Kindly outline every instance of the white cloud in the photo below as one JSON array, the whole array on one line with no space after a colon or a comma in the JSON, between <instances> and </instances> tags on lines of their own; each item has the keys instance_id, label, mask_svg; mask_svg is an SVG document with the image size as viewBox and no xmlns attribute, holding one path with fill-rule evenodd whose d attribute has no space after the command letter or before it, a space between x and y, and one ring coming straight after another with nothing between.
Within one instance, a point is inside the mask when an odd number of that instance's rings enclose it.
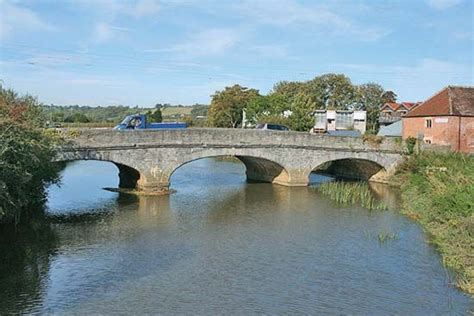
<instances>
[{"instance_id":1,"label":"white cloud","mask_svg":"<svg viewBox=\"0 0 474 316\"><path fill-rule=\"evenodd\" d=\"M113 26L107 23L102 22L95 24L94 33L94 37L97 42L106 42L116 38L125 32L128 32L129 30L128 28Z\"/></svg>"},{"instance_id":2,"label":"white cloud","mask_svg":"<svg viewBox=\"0 0 474 316\"><path fill-rule=\"evenodd\" d=\"M237 30L227 29L210 29L199 32L189 39L184 43L175 45L169 48L157 49L153 51L158 52L171 52L190 55L214 55L224 53L236 45L241 38L241 34ZM152 49L147 51L152 52Z\"/></svg>"},{"instance_id":3,"label":"white cloud","mask_svg":"<svg viewBox=\"0 0 474 316\"><path fill-rule=\"evenodd\" d=\"M364 77L368 75L371 81L377 81L384 84L385 88L396 92L399 96L401 101L421 101L430 96L442 88L448 85L474 85L474 81L472 69L472 65L461 64L449 61L445 61L431 58L418 59L413 65L405 65L391 66L368 64L338 64L332 65L335 69L346 73L351 77Z\"/></svg>"},{"instance_id":4,"label":"white cloud","mask_svg":"<svg viewBox=\"0 0 474 316\"><path fill-rule=\"evenodd\" d=\"M429 6L437 10L442 10L447 9L451 7L455 6L464 1L462 0L428 0L427 2Z\"/></svg>"},{"instance_id":5,"label":"white cloud","mask_svg":"<svg viewBox=\"0 0 474 316\"><path fill-rule=\"evenodd\" d=\"M241 13L253 19L256 23L265 24L282 27L286 27L295 24L304 24L309 28L316 27L332 33L341 34L348 34L352 36L357 36L356 40L373 41L385 36L390 33L387 29L375 27L364 27L334 12L325 6L319 5L303 5L293 0L282 0L274 3L266 1L258 1L246 0L235 5L234 9Z\"/></svg>"},{"instance_id":6,"label":"white cloud","mask_svg":"<svg viewBox=\"0 0 474 316\"><path fill-rule=\"evenodd\" d=\"M160 9L160 7L157 1L153 0L139 0L135 5L130 7L128 11L132 16L137 17L137 18L156 14Z\"/></svg>"},{"instance_id":7,"label":"white cloud","mask_svg":"<svg viewBox=\"0 0 474 316\"><path fill-rule=\"evenodd\" d=\"M76 2L85 8L96 12L103 17L108 17L113 19L116 15L126 15L138 18L155 15L159 12L160 8L159 2L156 0L138 0L134 1L112 0L79 0Z\"/></svg>"},{"instance_id":8,"label":"white cloud","mask_svg":"<svg viewBox=\"0 0 474 316\"><path fill-rule=\"evenodd\" d=\"M22 6L10 2L5 0L1 0L0 3L1 14L0 12L0 39L9 36L14 32L39 31L51 31L55 29L52 25L42 20L38 14L31 10Z\"/></svg>"}]
</instances>

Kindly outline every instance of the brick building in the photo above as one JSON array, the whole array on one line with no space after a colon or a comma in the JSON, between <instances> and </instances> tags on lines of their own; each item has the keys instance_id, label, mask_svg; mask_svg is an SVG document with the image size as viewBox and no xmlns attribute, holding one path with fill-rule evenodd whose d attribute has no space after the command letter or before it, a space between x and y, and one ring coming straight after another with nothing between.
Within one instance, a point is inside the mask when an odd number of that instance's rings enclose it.
<instances>
[{"instance_id":1,"label":"brick building","mask_svg":"<svg viewBox=\"0 0 474 316\"><path fill-rule=\"evenodd\" d=\"M474 87L464 87L448 86L436 94L413 109L403 117L403 138L414 137L424 141L426 143L440 145L447 145L451 146L451 150L468 153L474 153Z\"/></svg>"},{"instance_id":2,"label":"brick building","mask_svg":"<svg viewBox=\"0 0 474 316\"><path fill-rule=\"evenodd\" d=\"M382 126L386 126L401 120L403 116L404 116L413 108L420 103L410 102L404 102L400 103L392 102L387 102L380 108L379 125Z\"/></svg>"}]
</instances>

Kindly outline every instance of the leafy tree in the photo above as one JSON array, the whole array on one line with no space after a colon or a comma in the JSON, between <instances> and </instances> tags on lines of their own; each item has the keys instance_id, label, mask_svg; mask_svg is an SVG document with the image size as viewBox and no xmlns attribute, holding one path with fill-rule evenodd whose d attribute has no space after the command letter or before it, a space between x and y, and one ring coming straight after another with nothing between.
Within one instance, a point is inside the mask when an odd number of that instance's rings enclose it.
<instances>
[{"instance_id":1,"label":"leafy tree","mask_svg":"<svg viewBox=\"0 0 474 316\"><path fill-rule=\"evenodd\" d=\"M52 162L55 155L54 146L56 138L40 129L44 121L40 105L36 99L30 96L18 96L14 91L4 89L0 85L0 222L19 222L22 217L33 215L38 208L32 206L43 202L45 197L44 187L47 184L58 180L58 165Z\"/></svg>"},{"instance_id":2,"label":"leafy tree","mask_svg":"<svg viewBox=\"0 0 474 316\"><path fill-rule=\"evenodd\" d=\"M199 116L207 116L208 112L209 106L204 104L195 104L192 109L191 111L191 115L193 119L194 119Z\"/></svg>"},{"instance_id":3,"label":"leafy tree","mask_svg":"<svg viewBox=\"0 0 474 316\"><path fill-rule=\"evenodd\" d=\"M271 123L269 122L264 122L264 118L271 119L275 124L278 117L284 118L284 111L289 109L290 106L287 97L281 94L274 93L269 95L265 96L260 95L250 100L246 108L246 114L249 122L253 124L258 123ZM285 121L287 120L282 120L278 119L280 121Z\"/></svg>"},{"instance_id":4,"label":"leafy tree","mask_svg":"<svg viewBox=\"0 0 474 316\"><path fill-rule=\"evenodd\" d=\"M153 111L148 111L147 114L147 119L152 123L160 123L163 121L162 117L162 113L160 109L158 108L157 108Z\"/></svg>"},{"instance_id":5,"label":"leafy tree","mask_svg":"<svg viewBox=\"0 0 474 316\"><path fill-rule=\"evenodd\" d=\"M90 122L90 120L85 114L79 113L75 113L69 116L64 119L64 122L73 123L86 123Z\"/></svg>"},{"instance_id":6,"label":"leafy tree","mask_svg":"<svg viewBox=\"0 0 474 316\"><path fill-rule=\"evenodd\" d=\"M235 85L231 87L227 87L222 91L217 91L212 97L211 105L210 105L208 113L208 126L219 127L236 128L242 121L242 112L243 110L253 98L258 96L258 90L252 89L238 85Z\"/></svg>"},{"instance_id":7,"label":"leafy tree","mask_svg":"<svg viewBox=\"0 0 474 316\"><path fill-rule=\"evenodd\" d=\"M373 134L377 133L379 126L379 121L380 109L384 102L384 89L379 84L373 83L367 83L356 87L357 95L357 102L356 109L361 110L365 110L367 114L367 131Z\"/></svg>"},{"instance_id":8,"label":"leafy tree","mask_svg":"<svg viewBox=\"0 0 474 316\"><path fill-rule=\"evenodd\" d=\"M311 96L302 92L300 92L296 97L292 105L292 113L289 117L289 125L292 130L301 131L309 131L314 125L314 116L313 114L316 107L316 104Z\"/></svg>"},{"instance_id":9,"label":"leafy tree","mask_svg":"<svg viewBox=\"0 0 474 316\"><path fill-rule=\"evenodd\" d=\"M318 110L319 109L350 110L354 107L356 100L356 91L349 78L342 74L337 74L329 73L314 78L306 83L307 85L308 93L313 97Z\"/></svg>"},{"instance_id":10,"label":"leafy tree","mask_svg":"<svg viewBox=\"0 0 474 316\"><path fill-rule=\"evenodd\" d=\"M274 85L271 94L274 94L282 96L286 98L286 99L289 103L293 102L297 95L305 89L307 85L303 82L285 81L280 81Z\"/></svg>"},{"instance_id":11,"label":"leafy tree","mask_svg":"<svg viewBox=\"0 0 474 316\"><path fill-rule=\"evenodd\" d=\"M385 91L382 96L384 103L392 103L397 101L397 94L396 94L392 91Z\"/></svg>"}]
</instances>

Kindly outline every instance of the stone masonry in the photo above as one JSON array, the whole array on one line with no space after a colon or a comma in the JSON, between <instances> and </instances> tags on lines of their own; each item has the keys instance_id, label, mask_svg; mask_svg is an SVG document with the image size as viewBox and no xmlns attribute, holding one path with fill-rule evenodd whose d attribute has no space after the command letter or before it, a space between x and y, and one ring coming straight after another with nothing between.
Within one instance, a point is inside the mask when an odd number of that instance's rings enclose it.
<instances>
[{"instance_id":1,"label":"stone masonry","mask_svg":"<svg viewBox=\"0 0 474 316\"><path fill-rule=\"evenodd\" d=\"M401 143L390 139L385 139L380 143L365 142L362 138L342 137L335 137L296 132L286 132L240 129L194 129L142 130L112 130L96 129L62 130L63 135L69 140L68 145L61 147L56 161L89 160L100 160L114 162L119 169L120 187L136 189L148 192L164 192L168 191L171 176L176 169L189 162L206 157L233 156L241 160L247 168L247 178L251 180L269 182L287 186L308 186L309 175L312 171L334 162L331 168L326 168L336 175L382 182L386 181L388 176L393 173L397 165L405 159Z\"/></svg>"}]
</instances>

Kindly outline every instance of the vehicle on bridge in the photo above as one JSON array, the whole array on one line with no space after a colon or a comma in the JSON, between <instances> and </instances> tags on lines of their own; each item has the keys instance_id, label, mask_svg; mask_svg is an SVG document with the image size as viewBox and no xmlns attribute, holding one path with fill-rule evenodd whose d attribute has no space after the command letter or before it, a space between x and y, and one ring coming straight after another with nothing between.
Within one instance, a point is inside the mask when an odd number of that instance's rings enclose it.
<instances>
[{"instance_id":1,"label":"vehicle on bridge","mask_svg":"<svg viewBox=\"0 0 474 316\"><path fill-rule=\"evenodd\" d=\"M289 131L289 128L286 126L278 124L274 124L260 123L262 124L257 124L255 128L257 129L266 130L274 130L285 131Z\"/></svg>"},{"instance_id":2,"label":"vehicle on bridge","mask_svg":"<svg viewBox=\"0 0 474 316\"><path fill-rule=\"evenodd\" d=\"M135 115L130 115L126 117L121 123L114 127L115 130L136 129L178 129L187 128L187 124L183 122L171 122L155 123L151 123L147 122L147 118L145 114L133 114Z\"/></svg>"}]
</instances>

